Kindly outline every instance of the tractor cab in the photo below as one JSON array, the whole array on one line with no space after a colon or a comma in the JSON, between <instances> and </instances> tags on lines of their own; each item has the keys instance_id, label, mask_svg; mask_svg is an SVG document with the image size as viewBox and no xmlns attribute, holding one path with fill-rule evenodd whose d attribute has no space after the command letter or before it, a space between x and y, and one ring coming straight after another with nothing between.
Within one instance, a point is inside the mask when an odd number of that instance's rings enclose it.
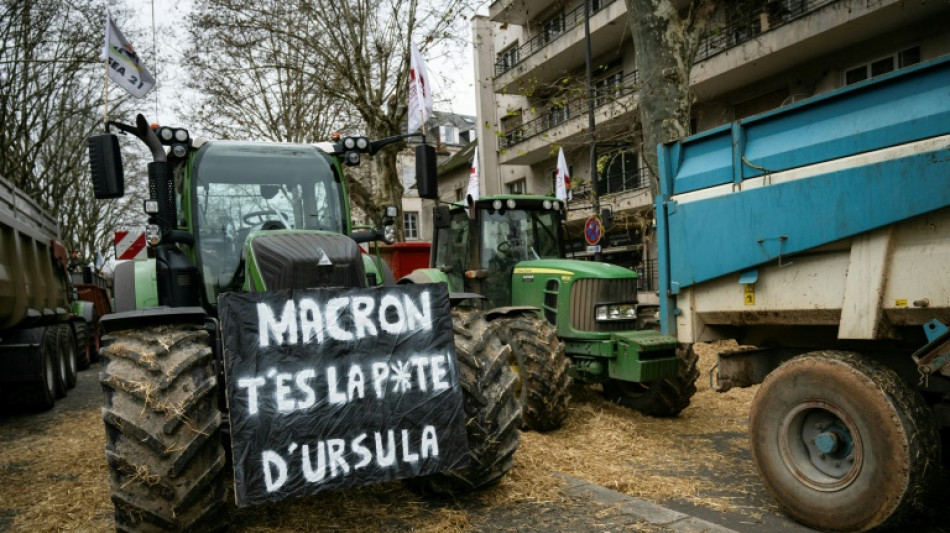
<instances>
[{"instance_id":1,"label":"tractor cab","mask_svg":"<svg viewBox=\"0 0 950 533\"><path fill-rule=\"evenodd\" d=\"M470 207L459 204L437 208L435 218L434 250L433 255L434 265L448 276L450 291L481 293L488 301L489 307L511 306L512 294L512 275L516 264L526 261L559 258L562 252L561 225L561 203L548 197L534 196L491 196L479 199Z\"/></svg>"},{"instance_id":2,"label":"tractor cab","mask_svg":"<svg viewBox=\"0 0 950 533\"><path fill-rule=\"evenodd\" d=\"M348 234L349 217L340 175L327 154L313 146L288 144L216 141L204 144L198 151L186 180L188 193L182 196L182 213L186 214L189 233L195 235L195 263L202 273L203 287L207 302L216 302L219 293L231 289L240 289L243 283L245 247L252 232L283 230L295 232L306 230L329 234Z\"/></svg>"}]
</instances>

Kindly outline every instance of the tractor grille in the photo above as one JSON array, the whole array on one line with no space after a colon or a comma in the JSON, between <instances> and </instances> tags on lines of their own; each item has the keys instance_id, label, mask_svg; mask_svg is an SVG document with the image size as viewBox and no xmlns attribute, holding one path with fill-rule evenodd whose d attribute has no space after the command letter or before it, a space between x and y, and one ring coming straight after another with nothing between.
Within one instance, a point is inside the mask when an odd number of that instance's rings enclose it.
<instances>
[{"instance_id":1,"label":"tractor grille","mask_svg":"<svg viewBox=\"0 0 950 533\"><path fill-rule=\"evenodd\" d=\"M359 248L354 241L344 236L307 234L277 234L256 236L251 243L260 273L268 290L298 288L346 287L365 287L365 273ZM331 264L320 265L320 260L325 257L324 261Z\"/></svg>"},{"instance_id":2,"label":"tractor grille","mask_svg":"<svg viewBox=\"0 0 950 533\"><path fill-rule=\"evenodd\" d=\"M570 315L572 327L580 331L593 331L604 332L632 330L635 326L635 321L607 322L595 322L594 317L594 308L596 303L635 302L637 293L637 279L632 277L627 279L578 279L571 285L570 308Z\"/></svg>"}]
</instances>

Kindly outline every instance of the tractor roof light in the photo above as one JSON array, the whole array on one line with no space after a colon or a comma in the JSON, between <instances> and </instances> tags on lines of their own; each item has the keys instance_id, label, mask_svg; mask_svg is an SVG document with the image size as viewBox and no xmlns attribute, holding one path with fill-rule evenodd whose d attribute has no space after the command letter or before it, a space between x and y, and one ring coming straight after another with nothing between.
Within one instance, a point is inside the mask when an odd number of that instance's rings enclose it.
<instances>
[{"instance_id":1,"label":"tractor roof light","mask_svg":"<svg viewBox=\"0 0 950 533\"><path fill-rule=\"evenodd\" d=\"M561 206L560 202L556 200L555 200L552 205L553 209L558 210L560 210Z\"/></svg>"},{"instance_id":2,"label":"tractor roof light","mask_svg":"<svg viewBox=\"0 0 950 533\"><path fill-rule=\"evenodd\" d=\"M552 202L549 200L544 200L542 204L543 208L547 210L552 208Z\"/></svg>"},{"instance_id":3,"label":"tractor roof light","mask_svg":"<svg viewBox=\"0 0 950 533\"><path fill-rule=\"evenodd\" d=\"M159 212L159 205L158 200L152 199L148 199L144 201L144 213L151 215L157 215Z\"/></svg>"},{"instance_id":4,"label":"tractor roof light","mask_svg":"<svg viewBox=\"0 0 950 533\"><path fill-rule=\"evenodd\" d=\"M516 201L513 199L508 199L506 203L508 208L511 209L515 209L516 205Z\"/></svg>"},{"instance_id":5,"label":"tractor roof light","mask_svg":"<svg viewBox=\"0 0 950 533\"><path fill-rule=\"evenodd\" d=\"M500 210L502 208L503 204L501 200L497 199L492 202L492 208L496 210Z\"/></svg>"}]
</instances>

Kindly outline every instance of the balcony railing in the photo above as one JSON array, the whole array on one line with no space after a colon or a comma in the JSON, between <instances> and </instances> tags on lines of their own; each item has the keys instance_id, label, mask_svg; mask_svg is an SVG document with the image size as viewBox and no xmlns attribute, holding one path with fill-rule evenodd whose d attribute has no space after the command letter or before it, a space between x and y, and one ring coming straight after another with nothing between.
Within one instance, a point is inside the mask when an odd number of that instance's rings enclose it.
<instances>
[{"instance_id":1,"label":"balcony railing","mask_svg":"<svg viewBox=\"0 0 950 533\"><path fill-rule=\"evenodd\" d=\"M537 136L571 119L587 113L588 109L588 98L583 98L569 99L568 104L556 106L550 106L541 110L538 117L531 120L503 133L499 139L499 151ZM617 84L609 87L598 88L594 92L594 99L595 109L602 107L621 97L632 94L638 90L638 81L637 70L624 74Z\"/></svg>"},{"instance_id":2,"label":"balcony railing","mask_svg":"<svg viewBox=\"0 0 950 533\"><path fill-rule=\"evenodd\" d=\"M751 12L746 16L733 20L724 25L711 24L707 29L707 35L701 42L694 62L698 63L720 53L754 39L762 34L798 19L827 5L832 4L842 0L784 0L786 1L764 3L762 9Z\"/></svg>"},{"instance_id":3,"label":"balcony railing","mask_svg":"<svg viewBox=\"0 0 950 533\"><path fill-rule=\"evenodd\" d=\"M651 174L648 167L642 167L637 169L605 176L601 174L598 178L598 195L605 195L640 189L650 186Z\"/></svg>"},{"instance_id":4,"label":"balcony railing","mask_svg":"<svg viewBox=\"0 0 950 533\"><path fill-rule=\"evenodd\" d=\"M703 61L717 54L756 38L760 35L811 13L824 6L835 3L842 0L788 0L784 2L769 3L760 11L753 12L726 25L710 27L708 36L701 41L695 62ZM587 112L587 99L575 99L565 106L552 106L542 111L538 117L511 130L504 133L499 140L499 151L532 138L576 116ZM637 91L637 71L626 74L615 96L623 96ZM595 97L595 107L599 108L612 100L599 93ZM574 14L580 9L580 20L583 21L583 5L569 12ZM601 4L601 9L614 0L609 0ZM521 46L522 50L538 37ZM499 63L496 63L496 75L499 74ZM531 54L539 49L532 48ZM545 46L536 43L532 46Z\"/></svg>"},{"instance_id":5,"label":"balcony railing","mask_svg":"<svg viewBox=\"0 0 950 533\"><path fill-rule=\"evenodd\" d=\"M552 32L545 30L522 45L511 48L500 54L495 64L495 77L500 76L545 47L562 35L584 22L584 3L563 15L563 23L561 31L556 34ZM591 15L600 11L617 0L591 0Z\"/></svg>"}]
</instances>

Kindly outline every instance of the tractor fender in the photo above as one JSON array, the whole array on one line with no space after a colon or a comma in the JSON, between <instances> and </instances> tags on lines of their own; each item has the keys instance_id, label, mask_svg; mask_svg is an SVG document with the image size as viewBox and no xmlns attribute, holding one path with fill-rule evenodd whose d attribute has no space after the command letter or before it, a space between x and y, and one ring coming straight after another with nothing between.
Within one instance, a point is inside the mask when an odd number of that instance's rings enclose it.
<instances>
[{"instance_id":1,"label":"tractor fender","mask_svg":"<svg viewBox=\"0 0 950 533\"><path fill-rule=\"evenodd\" d=\"M511 318L517 316L527 315L541 318L539 308L532 306L504 306L491 309L485 314L486 320L491 321L500 318Z\"/></svg>"},{"instance_id":2,"label":"tractor fender","mask_svg":"<svg viewBox=\"0 0 950 533\"><path fill-rule=\"evenodd\" d=\"M432 283L447 282L448 278L441 272L436 269L421 269L412 272L398 280L398 284L421 284Z\"/></svg>"},{"instance_id":3,"label":"tractor fender","mask_svg":"<svg viewBox=\"0 0 950 533\"><path fill-rule=\"evenodd\" d=\"M149 326L185 322L199 324L204 324L210 318L202 307L159 307L153 308L132 310L113 313L99 318L103 334L113 331L117 331L125 329L140 329Z\"/></svg>"}]
</instances>

